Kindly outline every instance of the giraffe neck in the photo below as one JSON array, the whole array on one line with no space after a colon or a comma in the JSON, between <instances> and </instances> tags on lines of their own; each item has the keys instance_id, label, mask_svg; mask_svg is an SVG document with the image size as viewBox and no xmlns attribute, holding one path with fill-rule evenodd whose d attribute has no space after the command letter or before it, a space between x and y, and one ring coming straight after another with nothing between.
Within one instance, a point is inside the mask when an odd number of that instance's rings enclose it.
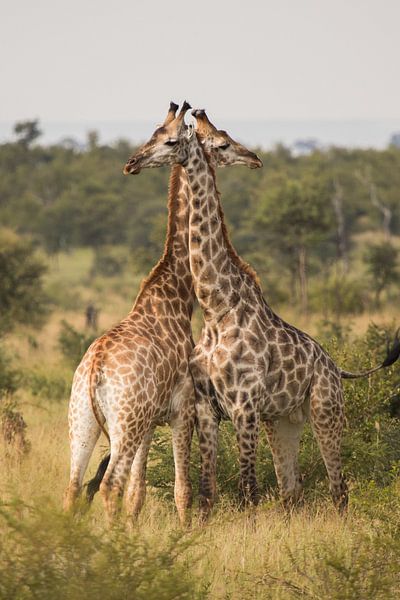
<instances>
[{"instance_id":1,"label":"giraffe neck","mask_svg":"<svg viewBox=\"0 0 400 600\"><path fill-rule=\"evenodd\" d=\"M189 154L188 163L185 167L192 192L189 198L190 209L189 222L189 242L190 264L195 292L206 320L217 319L240 301L240 291L245 277L249 276L256 287L258 286L255 274L252 270L238 255L232 245L224 221L224 217L216 184L214 170L198 139L195 135L189 147Z\"/></svg>"},{"instance_id":2,"label":"giraffe neck","mask_svg":"<svg viewBox=\"0 0 400 600\"><path fill-rule=\"evenodd\" d=\"M147 277L141 284L141 289L132 310L134 310L147 294L151 290L155 300L161 300L164 294L170 299L175 294L185 306L188 315L191 316L195 297L192 278L190 270L188 240L189 202L191 192L185 171L181 165L174 165L171 170L168 199L168 217L167 232L164 247L163 255Z\"/></svg>"}]
</instances>

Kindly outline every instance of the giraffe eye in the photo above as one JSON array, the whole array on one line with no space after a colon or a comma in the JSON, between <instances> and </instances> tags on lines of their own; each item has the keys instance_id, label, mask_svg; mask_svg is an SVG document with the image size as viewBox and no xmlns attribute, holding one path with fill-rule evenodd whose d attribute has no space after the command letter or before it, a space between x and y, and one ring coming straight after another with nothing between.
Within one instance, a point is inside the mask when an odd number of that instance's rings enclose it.
<instances>
[{"instance_id":1,"label":"giraffe eye","mask_svg":"<svg viewBox=\"0 0 400 600\"><path fill-rule=\"evenodd\" d=\"M165 145L169 146L173 146L177 144L178 142L178 140L176 139L170 139L165 142Z\"/></svg>"},{"instance_id":2,"label":"giraffe eye","mask_svg":"<svg viewBox=\"0 0 400 600\"><path fill-rule=\"evenodd\" d=\"M219 146L219 149L222 150L226 150L230 145L229 143L225 143L225 144Z\"/></svg>"}]
</instances>

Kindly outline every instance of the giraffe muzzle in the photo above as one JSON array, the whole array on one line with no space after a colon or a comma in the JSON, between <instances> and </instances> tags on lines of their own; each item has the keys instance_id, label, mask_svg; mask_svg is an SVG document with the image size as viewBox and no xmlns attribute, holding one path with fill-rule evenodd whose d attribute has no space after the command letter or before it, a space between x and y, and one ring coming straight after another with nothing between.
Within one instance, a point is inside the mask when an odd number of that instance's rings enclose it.
<instances>
[{"instance_id":1,"label":"giraffe muzzle","mask_svg":"<svg viewBox=\"0 0 400 600\"><path fill-rule=\"evenodd\" d=\"M255 155L253 160L251 164L250 163L250 168L253 169L259 168L263 167L263 163L259 157Z\"/></svg>"},{"instance_id":2,"label":"giraffe muzzle","mask_svg":"<svg viewBox=\"0 0 400 600\"><path fill-rule=\"evenodd\" d=\"M140 173L141 169L140 162L140 160L136 159L130 159L125 165L123 169L123 173L124 175L128 175L132 174L132 175Z\"/></svg>"}]
</instances>

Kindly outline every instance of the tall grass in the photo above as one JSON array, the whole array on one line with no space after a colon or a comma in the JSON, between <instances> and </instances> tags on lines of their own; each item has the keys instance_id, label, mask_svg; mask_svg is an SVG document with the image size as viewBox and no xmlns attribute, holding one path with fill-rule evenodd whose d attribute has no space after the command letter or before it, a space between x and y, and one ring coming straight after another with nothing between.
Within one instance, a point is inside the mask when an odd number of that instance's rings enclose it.
<instances>
[{"instance_id":1,"label":"tall grass","mask_svg":"<svg viewBox=\"0 0 400 600\"><path fill-rule=\"evenodd\" d=\"M192 529L188 532L180 532L172 500L166 495L162 498L151 488L135 533L130 536L123 529L123 519L112 532L105 529L103 507L98 497L88 513L72 518L61 513L60 508L68 471L68 452L65 403L43 402L41 406L26 403L25 412L32 449L30 455L21 463L1 455L0 492L3 503L0 510L0 599L67 599L100 597L105 599L184 598L236 599L259 598L284 599L288 598L349 599L397 598L400 593L400 485L393 472L392 482L384 487L365 478L360 483L353 479L349 515L342 520L335 512L326 494L310 493L305 505L289 519L276 499L266 499L254 512L238 511L232 494L222 494L210 524L198 529L195 510ZM261 461L271 470L270 458L266 450ZM89 470L93 472L101 451L99 447Z\"/></svg>"},{"instance_id":2,"label":"tall grass","mask_svg":"<svg viewBox=\"0 0 400 600\"><path fill-rule=\"evenodd\" d=\"M264 436L261 440L257 468L264 496L261 505L254 511L239 511L237 502L238 460L233 432L227 423L221 430L218 477L219 499L209 524L199 529L195 510L190 531L180 531L172 497L173 467L169 428L158 429L148 473L149 492L135 532L127 535L122 519L111 532L105 528L103 506L98 496L89 511L72 517L61 512L63 494L68 481L69 457L67 422L67 399L72 370L63 360L58 345L61 318L66 318L77 331L84 331L83 303L79 311L55 310L42 332L33 332L34 339L19 329L6 343L16 353L11 365L4 361L3 372L16 369L12 389L19 386L15 396L26 421L31 451L21 462L0 444L0 600L61 599L195 599L199 598L233 600L306 598L347 600L392 599L400 597L400 420L393 417L392 405L400 386L398 364L369 380L345 383L347 425L343 447L344 466L350 486L349 516L340 519L331 504L325 470L310 428L304 432L300 461L305 478L306 496L304 505L288 519L279 502L270 452ZM341 367L358 370L380 362L385 333L382 329L370 329L368 336L355 341L353 333L367 328L368 315L354 317L350 344L330 344L328 349ZM49 277L49 284L68 279L74 291L79 290L84 301L90 298L82 282L92 265L91 256L82 254L80 272L75 271L77 257L64 257ZM106 328L127 312L128 299L115 296L117 302L100 314L100 326ZM100 440L85 478L90 479L106 446ZM197 445L193 442L192 477L196 489L199 459ZM317 318L309 323L284 315L314 334L318 329ZM201 321L197 318L195 328L197 332Z\"/></svg>"}]
</instances>

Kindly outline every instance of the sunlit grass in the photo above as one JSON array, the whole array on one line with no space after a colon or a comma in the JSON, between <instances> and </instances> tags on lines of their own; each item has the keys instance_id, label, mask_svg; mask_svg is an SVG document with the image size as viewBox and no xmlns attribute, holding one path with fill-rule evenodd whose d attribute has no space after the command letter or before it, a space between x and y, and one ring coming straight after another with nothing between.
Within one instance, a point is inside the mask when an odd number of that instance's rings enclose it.
<instances>
[{"instance_id":1,"label":"sunlit grass","mask_svg":"<svg viewBox=\"0 0 400 600\"><path fill-rule=\"evenodd\" d=\"M200 529L194 507L192 529L180 531L173 500L161 498L160 490L149 488L145 506L133 535L125 535L123 518L113 533L106 529L101 499L98 495L89 511L72 519L61 512L63 495L68 482L69 458L67 415L67 393L62 397L54 390L68 389L73 372L63 359L57 342L62 318L81 332L85 326L84 303L93 298L100 307L100 331L104 330L126 315L132 304L140 278L127 271L110 281L97 277L95 286L87 284L92 258L90 251L77 251L68 255L60 255L58 264L51 264L47 284L67 286L70 292L80 294L81 307L72 309L55 309L41 332L19 327L6 341L15 365L25 378L15 397L27 423L27 436L32 445L30 453L21 461L0 446L0 599L51 599L100 598L117 600L124 598L159 600L173 598L248 599L325 598L358 600L395 598L400 596L400 486L394 475L387 474L385 480L394 482L386 487L379 487L366 476L357 481L357 460L363 460L370 465L381 464L367 454L373 447L366 442L354 451L351 431L347 430L343 452L348 452L345 463L351 486L349 515L343 519L337 515L328 496L326 477L308 485L305 505L288 518L280 506L273 477L269 479L275 487L272 494L264 494L264 500L255 511L240 511L231 492L221 495L208 525ZM398 318L398 307L387 304L383 313L368 313L342 320L345 327L351 324L351 336L362 335L371 321L388 324ZM289 306L275 308L284 318L314 335L318 332L320 315L304 318ZM365 396L365 411L372 402L361 383L346 385L346 398ZM316 469L324 470L316 445L307 440L301 459L311 462L310 452L315 450ZM86 479L93 474L106 447L102 437L91 460ZM354 357L349 348L339 355L345 367L364 359L359 347ZM264 444L260 459L271 474L271 458ZM200 331L201 319L197 312L194 321L195 336ZM385 399L388 391L380 391L378 375L373 388ZM198 460L194 451L193 478L198 477ZM381 444L378 432L373 427L373 444ZM229 469L236 469L234 454Z\"/></svg>"},{"instance_id":2,"label":"sunlit grass","mask_svg":"<svg viewBox=\"0 0 400 600\"><path fill-rule=\"evenodd\" d=\"M45 598L50 598L56 586L60 586L60 598L79 598L78 591L66 583L64 570L71 570L81 582L86 581L83 573L75 562L87 555L93 563L92 580L88 586L89 598L100 585L104 587L104 598L143 598L138 591L127 596L112 595L114 588L98 565L114 550L119 564L111 564L110 571L122 578L120 562L138 553L137 543L142 548L137 572L147 581L149 568L156 593L165 576L164 567L150 567L147 561L158 562L163 552L171 552L171 541L176 535L177 554L175 567L171 562L171 576L182 582L181 567L192 582L181 596L173 596L173 586L164 598L289 598L302 596L314 598L388 598L400 593L399 575L394 566L400 551L400 487L394 484L388 491L367 486L353 487L349 515L340 519L329 500L312 500L288 519L277 500L266 500L255 511L239 511L233 502L221 498L209 524L204 529L197 526L197 510L193 510L193 526L189 532L180 532L173 502L162 501L151 489L130 546L123 550L125 535L110 534L105 527L101 499L97 497L89 512L69 524L60 513L63 495L68 480L67 402L34 404L26 398L24 413L32 446L30 454L20 463L11 457L6 458L2 448L0 480L0 492L5 512L18 522L18 534L2 519L0 527L8 541L0 546L0 567L4 569L5 554L10 544L16 555L14 567L16 576L31 577ZM44 583L38 584L40 565L37 558L29 568L25 548L35 544L53 544L52 552L57 564L42 569L48 578L48 596ZM20 588L14 598L35 598L39 596ZM92 459L88 476L94 471L101 452L100 446ZM44 561L48 554L44 548L38 548L37 553ZM96 540L107 544L96 551ZM383 556L387 556L387 562L382 567ZM17 498L18 504L10 507ZM65 547L73 548L66 553Z\"/></svg>"}]
</instances>

